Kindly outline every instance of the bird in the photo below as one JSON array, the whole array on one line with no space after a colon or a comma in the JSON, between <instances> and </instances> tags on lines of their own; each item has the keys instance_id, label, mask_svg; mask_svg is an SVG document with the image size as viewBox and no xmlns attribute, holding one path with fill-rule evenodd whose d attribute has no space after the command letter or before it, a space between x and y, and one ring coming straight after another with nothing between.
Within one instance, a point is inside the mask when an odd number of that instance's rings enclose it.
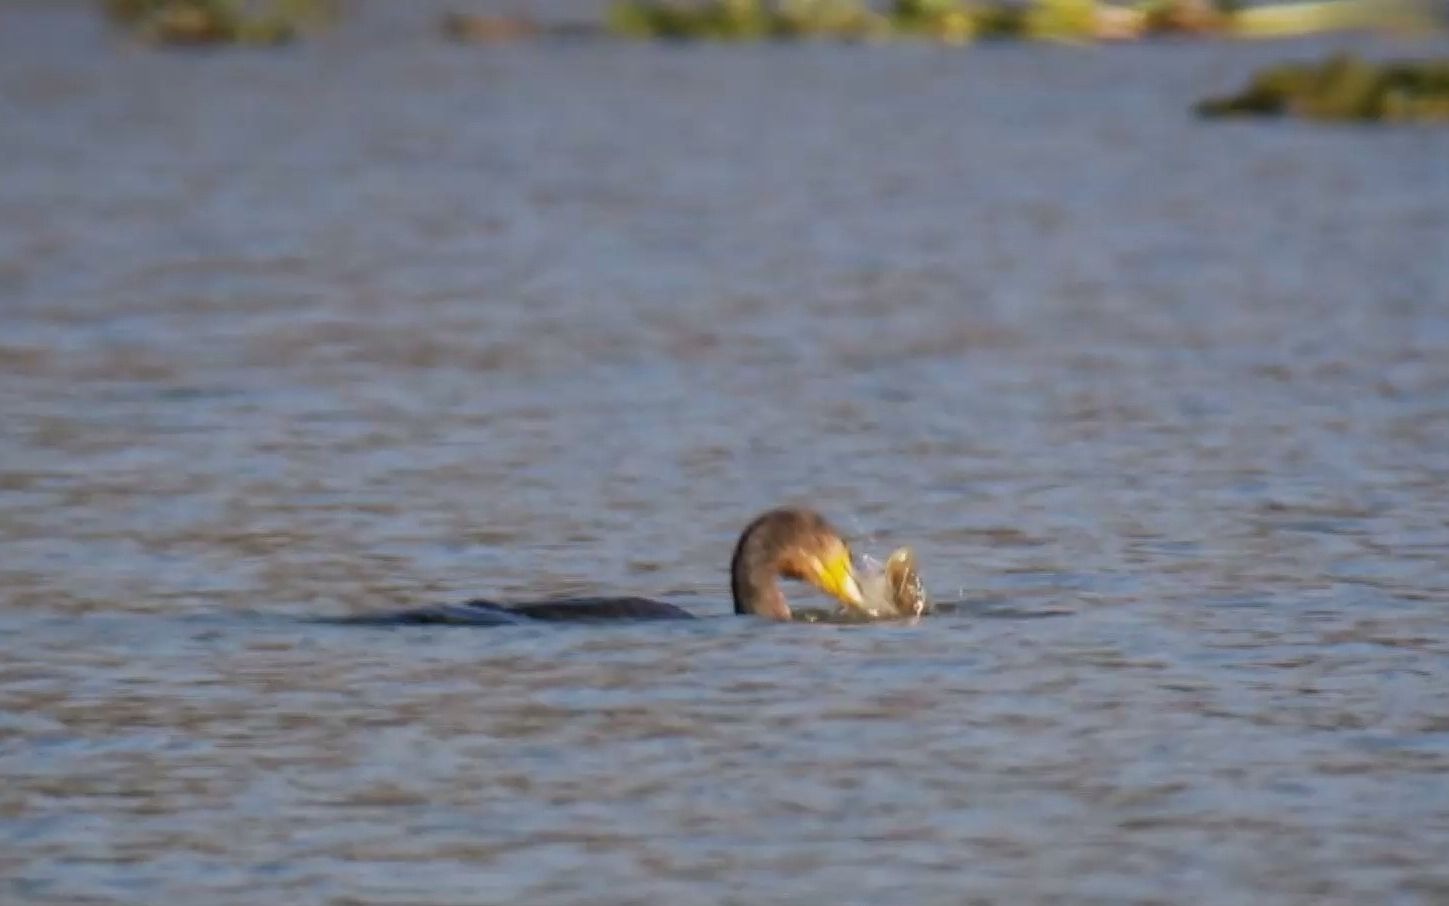
<instances>
[{"instance_id":1,"label":"bird","mask_svg":"<svg viewBox=\"0 0 1449 906\"><path fill-rule=\"evenodd\" d=\"M805 507L780 507L757 516L743 530L734 549L730 567L730 584L735 613L784 622L795 618L779 582L784 579L806 582L857 612L866 612L866 603L854 569L850 546L822 515ZM435 624L500 625L536 622L584 622L694 619L695 615L677 605L641 597L572 597L533 601L504 603L478 598L459 604L446 604L382 614L362 614L326 621L354 625L430 625Z\"/></svg>"}]
</instances>

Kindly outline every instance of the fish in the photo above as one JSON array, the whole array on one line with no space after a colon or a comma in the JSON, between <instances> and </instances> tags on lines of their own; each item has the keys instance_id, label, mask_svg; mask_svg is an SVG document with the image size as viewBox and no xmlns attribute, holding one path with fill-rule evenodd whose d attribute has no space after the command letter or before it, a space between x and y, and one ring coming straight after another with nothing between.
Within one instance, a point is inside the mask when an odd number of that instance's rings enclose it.
<instances>
[{"instance_id":1,"label":"fish","mask_svg":"<svg viewBox=\"0 0 1449 906\"><path fill-rule=\"evenodd\" d=\"M918 569L915 555L909 547L900 547L893 551L882 565L869 558L863 558L865 567L858 579L864 603L862 610L872 619L894 619L920 617L931 611L931 603Z\"/></svg>"}]
</instances>

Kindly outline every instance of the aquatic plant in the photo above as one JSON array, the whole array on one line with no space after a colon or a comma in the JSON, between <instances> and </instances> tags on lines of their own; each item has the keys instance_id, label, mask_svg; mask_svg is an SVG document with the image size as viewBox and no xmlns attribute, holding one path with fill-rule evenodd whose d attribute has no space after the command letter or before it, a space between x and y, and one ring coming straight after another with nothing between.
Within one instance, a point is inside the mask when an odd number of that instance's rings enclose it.
<instances>
[{"instance_id":1,"label":"aquatic plant","mask_svg":"<svg viewBox=\"0 0 1449 906\"><path fill-rule=\"evenodd\" d=\"M189 45L232 43L239 44L274 44L291 40L308 27L328 20L336 14L336 0L101 0L105 12L112 21L129 29L135 36L151 43Z\"/></svg>"},{"instance_id":2,"label":"aquatic plant","mask_svg":"<svg viewBox=\"0 0 1449 906\"><path fill-rule=\"evenodd\" d=\"M1449 122L1449 58L1421 61L1403 60L1372 63L1350 54L1338 54L1318 64L1283 64L1256 72L1246 87L1237 94L1204 100L1196 106L1196 112L1203 117L1289 115L1315 120L1344 121Z\"/></svg>"}]
</instances>

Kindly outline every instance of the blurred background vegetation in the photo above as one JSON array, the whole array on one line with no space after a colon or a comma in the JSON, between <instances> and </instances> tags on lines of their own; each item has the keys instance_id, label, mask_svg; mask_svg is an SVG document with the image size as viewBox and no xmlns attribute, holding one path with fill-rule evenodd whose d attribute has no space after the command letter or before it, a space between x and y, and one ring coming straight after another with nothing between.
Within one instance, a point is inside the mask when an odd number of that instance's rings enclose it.
<instances>
[{"instance_id":1,"label":"blurred background vegetation","mask_svg":"<svg viewBox=\"0 0 1449 906\"><path fill-rule=\"evenodd\" d=\"M780 41L801 40L876 41L923 38L957 45L979 40L1122 41L1160 37L1220 39L1289 37L1321 32L1380 29L1424 31L1439 27L1427 7L1412 5L1412 0L1323 0L1249 5L1233 0L890 0L878 6L863 0L614 0L602 22L591 24L539 23L526 16L448 12L440 22L440 33L458 42L497 43L551 36L590 36L648 40ZM1195 109L1201 116L1290 115L1319 120L1449 122L1449 60L1371 62L1341 54L1323 62L1275 66L1254 75L1239 94L1202 101ZM99 0L98 7L112 22L142 41L161 45L274 44L285 42L335 21L346 10L341 0Z\"/></svg>"},{"instance_id":2,"label":"blurred background vegetation","mask_svg":"<svg viewBox=\"0 0 1449 906\"><path fill-rule=\"evenodd\" d=\"M338 0L99 0L103 12L114 22L128 29L137 37L150 42L172 44L214 44L218 43L273 44L291 40L306 30L332 21L339 13Z\"/></svg>"},{"instance_id":3,"label":"blurred background vegetation","mask_svg":"<svg viewBox=\"0 0 1449 906\"><path fill-rule=\"evenodd\" d=\"M541 24L524 15L452 12L442 18L441 31L453 39L471 41L506 41L557 33L610 35L635 39L736 41L822 39L855 41L926 38L959 45L976 39L1038 39L1064 41L1129 40L1153 36L1278 37L1329 31L1380 28L1417 29L1431 27L1431 15L1412 0L1301 0L1297 2L1247 4L1237 0L875 0L611 0L602 22L591 26ZM98 0L107 17L145 41L170 44L270 44L289 40L336 19L343 9L340 0Z\"/></svg>"},{"instance_id":4,"label":"blurred background vegetation","mask_svg":"<svg viewBox=\"0 0 1449 906\"><path fill-rule=\"evenodd\" d=\"M1199 114L1210 117L1244 115L1290 115L1319 120L1413 122L1449 122L1449 59L1371 63L1350 54L1338 54L1319 64L1288 64L1271 67L1256 74L1238 95L1202 101L1197 108Z\"/></svg>"}]
</instances>

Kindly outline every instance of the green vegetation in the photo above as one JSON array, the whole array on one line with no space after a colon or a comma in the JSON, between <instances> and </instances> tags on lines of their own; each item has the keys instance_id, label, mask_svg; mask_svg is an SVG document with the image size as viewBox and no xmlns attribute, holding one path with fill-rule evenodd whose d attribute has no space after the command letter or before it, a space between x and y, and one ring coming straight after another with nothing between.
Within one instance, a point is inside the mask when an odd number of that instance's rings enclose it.
<instances>
[{"instance_id":1,"label":"green vegetation","mask_svg":"<svg viewBox=\"0 0 1449 906\"><path fill-rule=\"evenodd\" d=\"M867 0L617 0L607 23L611 33L632 38L673 40L844 39L930 38L958 44L974 39L1008 38L1075 41L1096 40L1130 40L1160 35L1213 35L1231 37L1278 37L1328 31L1387 26L1415 27L1405 0L1323 0L1244 7L1239 0L1135 0L1121 3L1104 0L892 0L884 12L876 12Z\"/></svg>"},{"instance_id":2,"label":"green vegetation","mask_svg":"<svg viewBox=\"0 0 1449 906\"><path fill-rule=\"evenodd\" d=\"M612 33L631 38L677 40L698 39L731 41L814 37L830 37L840 39L862 39L884 34L887 29L885 19L858 0L783 0L777 5L768 5L760 0L715 0L695 6L649 0L624 0L611 8L607 24Z\"/></svg>"},{"instance_id":3,"label":"green vegetation","mask_svg":"<svg viewBox=\"0 0 1449 906\"><path fill-rule=\"evenodd\" d=\"M107 16L139 38L150 43L184 45L233 44L265 45L290 41L306 28L328 21L335 13L335 0L271 0L267 2L240 0L100 0Z\"/></svg>"},{"instance_id":4,"label":"green vegetation","mask_svg":"<svg viewBox=\"0 0 1449 906\"><path fill-rule=\"evenodd\" d=\"M1215 3L1204 0L1146 0L1138 8L1143 18L1141 29L1149 34L1159 35L1188 34L1218 34L1226 32L1231 26L1239 5L1233 0L1225 0Z\"/></svg>"},{"instance_id":5,"label":"green vegetation","mask_svg":"<svg viewBox=\"0 0 1449 906\"><path fill-rule=\"evenodd\" d=\"M884 12L877 12L867 0L618 0L611 10L607 27L612 33L630 38L672 40L848 39L930 38L958 44L974 39L1008 38L1075 41L1098 40L1130 40L1159 35L1202 35L1274 37L1381 25L1400 0L1324 0L1244 7L1239 0L1140 0L1118 3L1105 0L892 0Z\"/></svg>"},{"instance_id":6,"label":"green vegetation","mask_svg":"<svg viewBox=\"0 0 1449 906\"><path fill-rule=\"evenodd\" d=\"M687 40L831 39L854 40L923 37L958 43L972 39L986 22L980 11L957 0L896 0L886 13L877 12L864 0L779 0L778 4L757 0L711 0L690 4L665 0L621 0L612 7L608 21L610 31L621 36L644 39Z\"/></svg>"},{"instance_id":7,"label":"green vegetation","mask_svg":"<svg viewBox=\"0 0 1449 906\"><path fill-rule=\"evenodd\" d=\"M883 30L888 33L932 37L951 42L962 42L976 36L978 24L957 0L895 0L888 16L882 19Z\"/></svg>"},{"instance_id":8,"label":"green vegetation","mask_svg":"<svg viewBox=\"0 0 1449 906\"><path fill-rule=\"evenodd\" d=\"M605 25L539 23L526 16L449 13L440 19L440 33L455 41L498 44L537 38L613 35L634 39L740 41L817 39L847 41L922 39L960 45L975 40L1129 41L1161 35L1240 37L1281 37L1323 31L1390 27L1411 30L1430 27L1413 0L1305 0L1246 7L1238 0L613 0ZM96 0L112 20L146 42L167 45L245 44L266 45L288 41L334 17L342 0Z\"/></svg>"},{"instance_id":9,"label":"green vegetation","mask_svg":"<svg viewBox=\"0 0 1449 906\"><path fill-rule=\"evenodd\" d=\"M1326 121L1449 122L1449 58L1421 61L1368 62L1352 55L1338 54L1319 64L1286 64L1259 71L1239 94L1206 100L1197 105L1196 111L1204 117L1286 115Z\"/></svg>"},{"instance_id":10,"label":"green vegetation","mask_svg":"<svg viewBox=\"0 0 1449 906\"><path fill-rule=\"evenodd\" d=\"M1027 7L1024 23L1026 35L1040 39L1079 40L1096 36L1096 18L1098 3L1094 0L1038 0Z\"/></svg>"}]
</instances>

